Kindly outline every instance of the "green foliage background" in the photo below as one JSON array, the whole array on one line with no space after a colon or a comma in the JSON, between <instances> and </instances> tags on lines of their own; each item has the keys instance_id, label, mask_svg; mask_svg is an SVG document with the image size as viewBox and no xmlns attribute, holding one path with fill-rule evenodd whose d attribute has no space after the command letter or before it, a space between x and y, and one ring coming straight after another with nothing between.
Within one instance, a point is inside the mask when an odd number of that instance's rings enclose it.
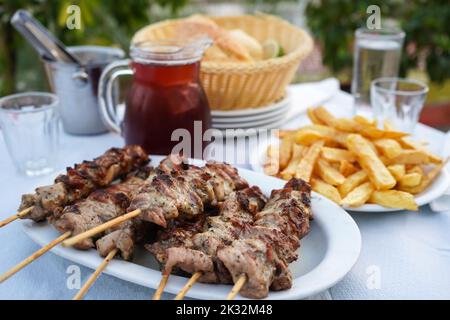
<instances>
[{"instance_id":1,"label":"green foliage background","mask_svg":"<svg viewBox=\"0 0 450 320\"><path fill-rule=\"evenodd\" d=\"M37 53L29 46L18 32L13 28L9 22L15 11L19 9L25 9L32 13L39 21L67 45L93 44L98 45L111 45L120 47L127 51L131 36L140 28L154 21L154 17L151 13L153 8L157 6L166 10L170 16L176 16L178 9L187 4L188 0L142 0L122 1L100 0L0 0L0 95L9 94L16 91L37 90L48 90L46 81L42 81L44 74L43 68L39 61ZM71 5L78 5L81 10L81 29L70 30L66 28L67 8Z\"/></svg>"},{"instance_id":2,"label":"green foliage background","mask_svg":"<svg viewBox=\"0 0 450 320\"><path fill-rule=\"evenodd\" d=\"M416 67L422 58L425 63L425 67L430 79L436 82L442 82L450 77L450 4L448 0L410 0L406 1L394 0L341 0L337 1L331 0L312 0L308 6L306 12L309 27L315 36L320 42L323 49L323 58L324 64L331 68L333 72L340 72L352 67L352 58L354 35L354 30L360 27L364 27L368 15L366 11L369 5L376 5L380 6L382 25L394 22L406 32L405 45L407 55L404 51L401 71L404 76L409 69Z\"/></svg>"},{"instance_id":3,"label":"green foliage background","mask_svg":"<svg viewBox=\"0 0 450 320\"><path fill-rule=\"evenodd\" d=\"M191 12L204 11L204 6L193 0L133 0L123 1L101 0L0 0L0 96L16 92L31 90L48 90L42 65L36 53L10 24L9 20L16 10L23 8L29 11L67 45L92 44L118 46L127 51L131 36L141 27L158 20L178 16L181 10L189 7ZM402 73L415 68L425 60L425 70L432 81L442 82L450 78L450 6L447 0L303 0L308 2L306 13L308 27L322 46L324 64L329 67L333 74L348 73L351 68L354 36L354 29L364 25L368 15L365 11L369 5L375 4L381 7L382 23L396 21L406 33L405 46L407 54L402 55ZM261 4L265 4L265 10L275 15L281 2L299 5L302 0L247 0L230 2L242 4L251 12ZM70 30L66 28L67 9L68 5L78 5L81 10L82 26L81 30ZM219 0L207 2L223 2Z\"/></svg>"}]
</instances>

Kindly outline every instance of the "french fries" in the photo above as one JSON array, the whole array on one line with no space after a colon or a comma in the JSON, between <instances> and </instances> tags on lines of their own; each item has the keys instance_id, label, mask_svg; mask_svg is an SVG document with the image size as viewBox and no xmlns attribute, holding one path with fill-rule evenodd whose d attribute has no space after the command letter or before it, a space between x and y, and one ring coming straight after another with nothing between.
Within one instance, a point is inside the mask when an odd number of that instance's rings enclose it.
<instances>
[{"instance_id":1,"label":"french fries","mask_svg":"<svg viewBox=\"0 0 450 320\"><path fill-rule=\"evenodd\" d=\"M398 182L399 186L399 188L410 187L414 187L419 185L421 181L422 177L422 175L418 173L414 172L410 173L408 173L403 176Z\"/></svg>"},{"instance_id":2,"label":"french fries","mask_svg":"<svg viewBox=\"0 0 450 320\"><path fill-rule=\"evenodd\" d=\"M313 108L308 108L307 110L307 114L310 120L313 124L319 124L321 125L325 124L325 123L318 119L316 116Z\"/></svg>"},{"instance_id":3,"label":"french fries","mask_svg":"<svg viewBox=\"0 0 450 320\"><path fill-rule=\"evenodd\" d=\"M276 175L279 170L279 148L272 145L268 147L267 152L267 157L265 162L263 166L264 173L268 175Z\"/></svg>"},{"instance_id":4,"label":"french fries","mask_svg":"<svg viewBox=\"0 0 450 320\"><path fill-rule=\"evenodd\" d=\"M400 187L399 189L406 192L413 194L417 194L421 192L433 182L447 162L448 161L446 161L437 165L432 169L428 172L428 174L423 177L419 185L418 185L414 187Z\"/></svg>"},{"instance_id":5,"label":"french fries","mask_svg":"<svg viewBox=\"0 0 450 320\"><path fill-rule=\"evenodd\" d=\"M416 150L403 150L398 156L392 159L389 159L389 162L395 164L426 164L430 162L428 157L427 154L422 151Z\"/></svg>"},{"instance_id":6,"label":"french fries","mask_svg":"<svg viewBox=\"0 0 450 320\"><path fill-rule=\"evenodd\" d=\"M280 130L279 135L280 141L279 146L268 149L264 172L287 180L293 177L300 178L310 182L314 191L345 207L358 207L366 203L374 203L386 207L410 210L418 210L413 196L423 191L435 180L445 164L442 158L430 152L424 143L412 140L407 133L398 131L391 123L385 121L381 130L376 121L357 116L350 118L338 118L322 107L308 109L307 114L312 123L296 130Z\"/></svg>"},{"instance_id":7,"label":"french fries","mask_svg":"<svg viewBox=\"0 0 450 320\"><path fill-rule=\"evenodd\" d=\"M407 136L408 136L408 134L403 132L388 130L382 130L375 127L364 127L360 132L360 134L368 138L372 139L393 138L401 138Z\"/></svg>"},{"instance_id":8,"label":"french fries","mask_svg":"<svg viewBox=\"0 0 450 320\"><path fill-rule=\"evenodd\" d=\"M281 140L281 143L279 149L279 154L280 152L279 159L279 165L280 169L284 169L287 165L291 157L292 152L293 140L292 136L289 135L287 136Z\"/></svg>"},{"instance_id":9,"label":"french fries","mask_svg":"<svg viewBox=\"0 0 450 320\"><path fill-rule=\"evenodd\" d=\"M390 189L396 185L396 181L383 163L377 156L373 150L370 146L369 142L360 135L356 134L350 134L347 139L347 145L350 151L357 155L359 163L366 171L370 179L374 185L378 190L385 190Z\"/></svg>"},{"instance_id":10,"label":"french fries","mask_svg":"<svg viewBox=\"0 0 450 320\"><path fill-rule=\"evenodd\" d=\"M369 200L371 203L378 204L385 207L401 209L412 210L417 210L418 208L413 196L411 193L395 190L385 190L383 191L373 191Z\"/></svg>"},{"instance_id":11,"label":"french fries","mask_svg":"<svg viewBox=\"0 0 450 320\"><path fill-rule=\"evenodd\" d=\"M373 142L377 149L379 149L381 153L385 155L388 159L392 159L398 156L402 153L402 148L401 146L396 140L392 139L378 139Z\"/></svg>"},{"instance_id":12,"label":"french fries","mask_svg":"<svg viewBox=\"0 0 450 320\"><path fill-rule=\"evenodd\" d=\"M420 174L420 175L424 175L424 169L419 165L415 165L409 168L407 168L406 172L409 173L415 173L413 172Z\"/></svg>"},{"instance_id":13,"label":"french fries","mask_svg":"<svg viewBox=\"0 0 450 320\"><path fill-rule=\"evenodd\" d=\"M387 167L390 172L394 177L398 182L406 173L405 165L403 164L394 164L396 165L391 165Z\"/></svg>"},{"instance_id":14,"label":"french fries","mask_svg":"<svg viewBox=\"0 0 450 320\"><path fill-rule=\"evenodd\" d=\"M438 156L433 154L425 147L419 142L414 141L410 139L404 138L403 138L399 140L399 143L408 148L415 150L421 151L426 155L427 155L431 163L439 164L443 161L441 157Z\"/></svg>"},{"instance_id":15,"label":"french fries","mask_svg":"<svg viewBox=\"0 0 450 320\"><path fill-rule=\"evenodd\" d=\"M328 136L322 133L315 130L309 129L305 129L303 130L299 130L296 135L295 137L296 143L303 145L307 145L308 146L320 140L329 140Z\"/></svg>"},{"instance_id":16,"label":"french fries","mask_svg":"<svg viewBox=\"0 0 450 320\"><path fill-rule=\"evenodd\" d=\"M318 107L314 109L313 109L312 113L317 120L317 121L322 122L322 123L331 127L333 127L337 119L323 107Z\"/></svg>"},{"instance_id":17,"label":"french fries","mask_svg":"<svg viewBox=\"0 0 450 320\"><path fill-rule=\"evenodd\" d=\"M297 135L301 132L305 130L311 132L315 132L315 133L328 142L333 142L339 145L344 146L345 146L346 142L347 134L343 132L338 131L333 128L323 125L310 125L302 128L297 131ZM297 143L302 144L301 138L296 140Z\"/></svg>"},{"instance_id":18,"label":"french fries","mask_svg":"<svg viewBox=\"0 0 450 320\"><path fill-rule=\"evenodd\" d=\"M356 162L356 158L354 154L349 151L344 149L325 147L323 147L321 151L321 156L326 160L332 162L340 162L344 160L348 162Z\"/></svg>"},{"instance_id":19,"label":"french fries","mask_svg":"<svg viewBox=\"0 0 450 320\"><path fill-rule=\"evenodd\" d=\"M359 170L358 167L348 161L344 160L341 160L339 165L339 169L340 173L346 177L358 171Z\"/></svg>"},{"instance_id":20,"label":"french fries","mask_svg":"<svg viewBox=\"0 0 450 320\"><path fill-rule=\"evenodd\" d=\"M366 172L367 171L361 170L347 177L343 184L341 184L338 188L339 191L342 196L346 196L349 192L357 187L364 182L368 181L368 176Z\"/></svg>"},{"instance_id":21,"label":"french fries","mask_svg":"<svg viewBox=\"0 0 450 320\"><path fill-rule=\"evenodd\" d=\"M341 202L342 205L350 207L358 207L362 205L368 201L374 189L373 185L369 182L366 182L357 187L347 194L346 196Z\"/></svg>"},{"instance_id":22,"label":"french fries","mask_svg":"<svg viewBox=\"0 0 450 320\"><path fill-rule=\"evenodd\" d=\"M322 159L318 159L317 161L316 168L318 175L326 182L330 184L335 186L340 185L345 182L345 177L337 170L329 164L326 160Z\"/></svg>"},{"instance_id":23,"label":"french fries","mask_svg":"<svg viewBox=\"0 0 450 320\"><path fill-rule=\"evenodd\" d=\"M329 126L335 128L333 129L340 130L346 132L352 132L361 130L362 126L356 122L351 119L341 118L336 118L323 107L319 107L314 110L314 114L319 121L324 123Z\"/></svg>"},{"instance_id":24,"label":"french fries","mask_svg":"<svg viewBox=\"0 0 450 320\"><path fill-rule=\"evenodd\" d=\"M295 177L300 178L308 182L309 182L317 159L320 153L321 148L324 144L324 140L321 140L316 142L309 148L304 157L300 161L296 169Z\"/></svg>"},{"instance_id":25,"label":"french fries","mask_svg":"<svg viewBox=\"0 0 450 320\"><path fill-rule=\"evenodd\" d=\"M292 148L292 156L287 166L281 173L281 177L286 180L288 180L292 178L295 174L296 170L296 168L302 157L302 153L308 148L301 145L295 144L294 144Z\"/></svg>"},{"instance_id":26,"label":"french fries","mask_svg":"<svg viewBox=\"0 0 450 320\"><path fill-rule=\"evenodd\" d=\"M353 117L353 120L360 124L364 126L369 126L376 127L377 124L376 120L374 120L372 121L359 115L357 115ZM386 127L385 129L387 129Z\"/></svg>"},{"instance_id":27,"label":"french fries","mask_svg":"<svg viewBox=\"0 0 450 320\"><path fill-rule=\"evenodd\" d=\"M319 179L312 179L311 182L311 186L314 191L324 196L338 204L342 203L341 202L341 197L339 191L333 186Z\"/></svg>"}]
</instances>

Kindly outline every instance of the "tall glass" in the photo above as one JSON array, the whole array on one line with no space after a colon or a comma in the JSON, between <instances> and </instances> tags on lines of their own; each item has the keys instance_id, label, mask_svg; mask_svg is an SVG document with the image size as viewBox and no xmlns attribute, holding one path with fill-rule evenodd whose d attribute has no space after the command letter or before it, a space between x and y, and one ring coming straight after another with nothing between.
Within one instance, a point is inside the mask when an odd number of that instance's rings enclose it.
<instances>
[{"instance_id":1,"label":"tall glass","mask_svg":"<svg viewBox=\"0 0 450 320\"><path fill-rule=\"evenodd\" d=\"M392 78L381 78L373 81L371 87L371 102L375 117L381 125L387 120L397 129L405 132L412 133L416 124L418 123L419 116L424 104L425 99L429 88L422 82L410 79Z\"/></svg>"},{"instance_id":2,"label":"tall glass","mask_svg":"<svg viewBox=\"0 0 450 320\"><path fill-rule=\"evenodd\" d=\"M396 29L387 29L371 30L362 28L356 30L355 34L354 55L353 74L351 91L354 98L354 114L370 114L370 86L372 81L377 78L384 77L398 77L401 56L401 52L405 35L403 31Z\"/></svg>"},{"instance_id":3,"label":"tall glass","mask_svg":"<svg viewBox=\"0 0 450 320\"><path fill-rule=\"evenodd\" d=\"M47 93L29 92L30 93L17 94L0 98L0 125L8 151L15 165L20 172L30 176L36 176L49 173L53 170L58 149L58 135L59 113L58 109L59 101L56 95Z\"/></svg>"}]
</instances>

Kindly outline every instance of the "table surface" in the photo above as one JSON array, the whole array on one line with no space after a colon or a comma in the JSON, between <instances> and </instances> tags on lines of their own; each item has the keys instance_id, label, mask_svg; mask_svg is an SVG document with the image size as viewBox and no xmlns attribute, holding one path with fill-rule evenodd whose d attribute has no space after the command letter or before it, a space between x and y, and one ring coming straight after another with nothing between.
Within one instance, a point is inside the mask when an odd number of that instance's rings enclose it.
<instances>
[{"instance_id":1,"label":"table surface","mask_svg":"<svg viewBox=\"0 0 450 320\"><path fill-rule=\"evenodd\" d=\"M361 231L362 237L362 250L358 261L345 278L328 291L332 299L450 299L450 212L432 212L427 205L421 207L418 212L403 211L391 213L356 213L352 214ZM14 276L0 285L0 299L71 299L78 289L72 289L74 276L80 270L82 284L93 271L48 252ZM20 200L20 195L30 191L30 186L36 186L48 178L30 178L19 175L15 170L9 157L3 139L0 137L0 202L2 206L0 213L0 220L14 213ZM94 136L72 136L62 133L57 170L61 171L67 166L85 159L90 159L98 155L99 150L105 150L112 146L123 146L122 138L113 134L106 134ZM40 248L22 232L20 223L16 222L0 229L0 274ZM85 299L149 299L153 294L153 290L123 281L107 275L102 275L90 289ZM428 141L432 150L439 153L445 136L437 130L418 124L415 134ZM343 115L349 114L352 101L350 95L339 92L324 105L334 113ZM282 128L293 128L308 123L305 114L285 124ZM167 293L163 298L173 298Z\"/></svg>"}]
</instances>

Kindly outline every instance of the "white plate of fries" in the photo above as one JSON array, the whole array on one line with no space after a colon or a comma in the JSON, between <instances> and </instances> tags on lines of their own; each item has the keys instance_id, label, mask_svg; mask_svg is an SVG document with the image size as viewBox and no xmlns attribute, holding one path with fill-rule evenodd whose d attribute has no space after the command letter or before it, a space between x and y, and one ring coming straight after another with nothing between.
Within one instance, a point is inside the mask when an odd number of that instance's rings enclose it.
<instances>
[{"instance_id":1,"label":"white plate of fries","mask_svg":"<svg viewBox=\"0 0 450 320\"><path fill-rule=\"evenodd\" d=\"M449 183L448 175L444 169L446 161L428 150L425 143L415 141L406 133L395 130L388 122L380 129L375 122L359 116L351 118L336 118L322 106L314 109L308 109L308 116L313 124L295 130L281 131L278 144L268 145L263 154L255 155L252 164L253 170L286 179L294 176L309 181L314 191L323 195L350 211L381 212L405 210L417 210L419 206L429 203L440 196L447 190Z\"/></svg>"}]
</instances>

